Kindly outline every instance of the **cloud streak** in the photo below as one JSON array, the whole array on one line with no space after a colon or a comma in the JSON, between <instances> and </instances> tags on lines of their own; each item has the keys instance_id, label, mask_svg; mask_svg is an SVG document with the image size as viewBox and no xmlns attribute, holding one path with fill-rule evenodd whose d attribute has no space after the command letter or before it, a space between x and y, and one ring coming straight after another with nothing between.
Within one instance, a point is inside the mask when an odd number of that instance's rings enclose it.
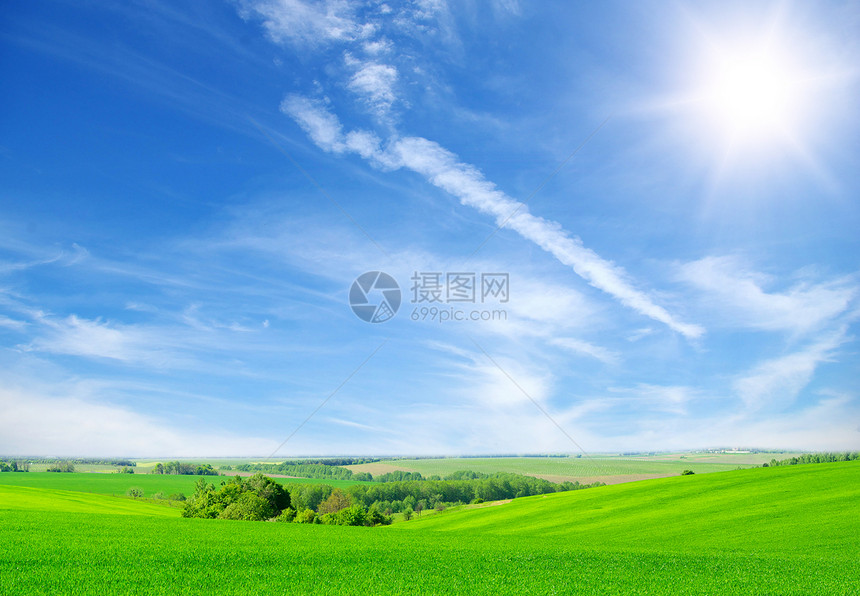
<instances>
[{"instance_id":1,"label":"cloud streak","mask_svg":"<svg viewBox=\"0 0 860 596\"><path fill-rule=\"evenodd\" d=\"M320 104L302 96L290 95L282 102L281 109L296 122L322 150L339 154L349 152L358 154L383 170L408 169L424 177L428 182L454 196L462 203L494 218L497 225L511 229L527 240L533 242L569 267L590 285L612 296L624 305L645 316L660 322L689 339L701 337L705 331L701 326L680 321L633 284L624 270L584 246L579 238L572 237L558 223L531 214L526 206L503 193L474 166L460 162L456 155L434 142L421 137L392 138L383 149L381 140L372 133L360 130L345 133L337 117Z\"/></svg>"}]
</instances>

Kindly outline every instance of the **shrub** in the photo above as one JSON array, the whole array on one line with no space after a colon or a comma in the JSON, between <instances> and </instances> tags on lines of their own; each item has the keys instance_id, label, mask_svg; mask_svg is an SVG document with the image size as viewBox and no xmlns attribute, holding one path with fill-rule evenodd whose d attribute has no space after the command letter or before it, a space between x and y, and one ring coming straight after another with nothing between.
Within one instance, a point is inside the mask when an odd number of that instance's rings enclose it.
<instances>
[{"instance_id":1,"label":"shrub","mask_svg":"<svg viewBox=\"0 0 860 596\"><path fill-rule=\"evenodd\" d=\"M337 521L338 525L355 526L364 526L367 522L367 511L362 505L354 505L341 510L337 515Z\"/></svg>"},{"instance_id":2,"label":"shrub","mask_svg":"<svg viewBox=\"0 0 860 596\"><path fill-rule=\"evenodd\" d=\"M303 509L297 512L294 519L295 523L315 523L316 519L316 514L313 510L309 509Z\"/></svg>"},{"instance_id":3,"label":"shrub","mask_svg":"<svg viewBox=\"0 0 860 596\"><path fill-rule=\"evenodd\" d=\"M131 487L126 491L126 495L134 498L138 498L143 497L144 493L143 489L139 487Z\"/></svg>"},{"instance_id":4,"label":"shrub","mask_svg":"<svg viewBox=\"0 0 860 596\"><path fill-rule=\"evenodd\" d=\"M178 501L183 502L181 501L186 501L186 497L184 493L179 492L181 493L174 493L169 496L169 500Z\"/></svg>"},{"instance_id":5,"label":"shrub","mask_svg":"<svg viewBox=\"0 0 860 596\"><path fill-rule=\"evenodd\" d=\"M681 473L682 477L684 475L694 475L694 473L692 470L686 469Z\"/></svg>"},{"instance_id":6,"label":"shrub","mask_svg":"<svg viewBox=\"0 0 860 596\"><path fill-rule=\"evenodd\" d=\"M236 502L232 503L225 508L218 517L224 519L251 521L259 521L268 519L273 517L276 512L267 500L262 498L253 492L244 492Z\"/></svg>"},{"instance_id":7,"label":"shrub","mask_svg":"<svg viewBox=\"0 0 860 596\"><path fill-rule=\"evenodd\" d=\"M288 508L282 511L282 512L276 519L277 522L290 523L294 521L296 517L296 509Z\"/></svg>"}]
</instances>

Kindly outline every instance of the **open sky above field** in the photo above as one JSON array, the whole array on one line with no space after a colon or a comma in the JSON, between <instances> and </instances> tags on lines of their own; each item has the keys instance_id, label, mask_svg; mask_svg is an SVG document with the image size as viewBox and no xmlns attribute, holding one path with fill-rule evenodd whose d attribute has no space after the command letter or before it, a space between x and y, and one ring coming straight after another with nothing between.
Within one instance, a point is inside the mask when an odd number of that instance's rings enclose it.
<instances>
[{"instance_id":1,"label":"open sky above field","mask_svg":"<svg viewBox=\"0 0 860 596\"><path fill-rule=\"evenodd\" d=\"M860 369L857 356L860 235L859 9L856 3L604 2L260 0L201 3L151 0L118 3L20 2L4 7L0 39L0 454L166 456L586 452L744 446L846 450L860 445ZM354 280L371 270L390 274L400 291L378 276Z\"/></svg>"}]
</instances>

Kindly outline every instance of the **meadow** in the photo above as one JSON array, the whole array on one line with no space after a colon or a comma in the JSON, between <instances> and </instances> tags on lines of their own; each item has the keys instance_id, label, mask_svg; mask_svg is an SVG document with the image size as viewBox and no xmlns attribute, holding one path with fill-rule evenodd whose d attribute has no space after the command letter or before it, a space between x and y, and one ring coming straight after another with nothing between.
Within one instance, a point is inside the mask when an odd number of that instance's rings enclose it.
<instances>
[{"instance_id":1,"label":"meadow","mask_svg":"<svg viewBox=\"0 0 860 596\"><path fill-rule=\"evenodd\" d=\"M374 463L345 466L354 472L368 472L375 475L397 470L419 472L426 477L432 475L444 476L460 470L468 470L487 473L506 472L537 476L554 482L573 481L588 483L599 481L609 484L677 475L687 468L697 474L726 471L753 466L770 460L773 454L759 454L755 457L748 454L664 454L656 456L606 456L592 455L580 457L506 457L472 458L406 459L392 459Z\"/></svg>"},{"instance_id":2,"label":"meadow","mask_svg":"<svg viewBox=\"0 0 860 596\"><path fill-rule=\"evenodd\" d=\"M508 503L455 511L376 528L181 519L174 509L107 495L80 495L94 510L69 511L67 506L52 505L50 492L67 504L71 496L56 490L0 486L0 590L3 594L112 593L157 594L245 594L300 593L339 594L553 594L856 594L860 589L860 462L754 469L652 480L514 500ZM124 510L130 505L154 507L167 513L115 514L108 511L111 503ZM46 493L31 503L26 490Z\"/></svg>"}]
</instances>

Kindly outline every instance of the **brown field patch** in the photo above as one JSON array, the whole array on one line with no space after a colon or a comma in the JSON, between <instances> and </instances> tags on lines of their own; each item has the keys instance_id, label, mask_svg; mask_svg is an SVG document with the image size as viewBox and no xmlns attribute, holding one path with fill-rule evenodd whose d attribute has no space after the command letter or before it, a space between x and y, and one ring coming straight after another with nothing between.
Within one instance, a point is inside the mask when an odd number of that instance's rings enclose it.
<instances>
[{"instance_id":1,"label":"brown field patch","mask_svg":"<svg viewBox=\"0 0 860 596\"><path fill-rule=\"evenodd\" d=\"M590 484L599 481L609 485L631 482L650 479L667 477L677 475L672 473L653 473L649 474L632 474L618 475L596 476L574 476L542 475L533 475L540 478L556 483L560 483L566 481L575 482L577 481L582 484Z\"/></svg>"},{"instance_id":2,"label":"brown field patch","mask_svg":"<svg viewBox=\"0 0 860 596\"><path fill-rule=\"evenodd\" d=\"M354 473L358 473L362 472L369 473L374 476L396 471L412 472L416 470L401 466L379 462L375 462L373 463L359 464L343 466Z\"/></svg>"}]
</instances>

